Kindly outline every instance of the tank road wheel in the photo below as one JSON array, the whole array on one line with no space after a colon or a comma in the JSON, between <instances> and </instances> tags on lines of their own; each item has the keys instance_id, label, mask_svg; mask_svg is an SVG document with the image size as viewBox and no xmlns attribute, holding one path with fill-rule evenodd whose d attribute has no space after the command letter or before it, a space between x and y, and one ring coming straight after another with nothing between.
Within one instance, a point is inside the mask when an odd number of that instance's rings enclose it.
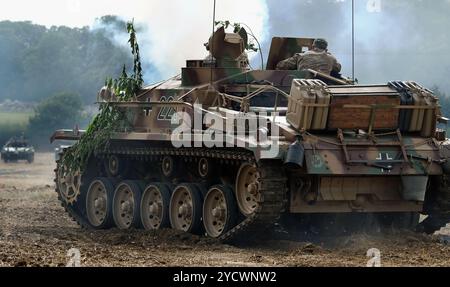
<instances>
[{"instance_id":1,"label":"tank road wheel","mask_svg":"<svg viewBox=\"0 0 450 287\"><path fill-rule=\"evenodd\" d=\"M80 194L81 182L81 173L79 170L74 172L69 170L65 165L60 165L57 170L57 176L56 183L58 187L60 195L66 204L73 204L77 199Z\"/></svg>"},{"instance_id":2,"label":"tank road wheel","mask_svg":"<svg viewBox=\"0 0 450 287\"><path fill-rule=\"evenodd\" d=\"M95 229L107 229L113 225L112 204L113 197L114 187L112 183L109 179L105 178L97 178L92 181L88 189L86 196L86 212L88 221L91 226Z\"/></svg>"},{"instance_id":3,"label":"tank road wheel","mask_svg":"<svg viewBox=\"0 0 450 287\"><path fill-rule=\"evenodd\" d=\"M128 229L132 227L139 227L140 223L140 214L139 209L141 200L141 196L142 192L139 184L133 181L122 181L116 188L114 193L113 206L113 215L114 221L116 225L119 229Z\"/></svg>"},{"instance_id":4,"label":"tank road wheel","mask_svg":"<svg viewBox=\"0 0 450 287\"><path fill-rule=\"evenodd\" d=\"M169 187L167 185L158 183L154 183L147 186L142 196L140 207L140 212L142 224L145 229L150 230L155 230L171 226L170 225L169 212L169 208L171 195Z\"/></svg>"},{"instance_id":5,"label":"tank road wheel","mask_svg":"<svg viewBox=\"0 0 450 287\"><path fill-rule=\"evenodd\" d=\"M170 222L173 229L180 230L186 232L197 234L201 232L202 225L201 221L202 211L202 195L195 185L191 184L181 184L174 191L171 198L169 211L170 217Z\"/></svg>"},{"instance_id":6,"label":"tank road wheel","mask_svg":"<svg viewBox=\"0 0 450 287\"><path fill-rule=\"evenodd\" d=\"M235 226L237 218L237 208L232 188L227 186L219 185L211 188L208 192L204 200L203 209L203 221L206 233L209 237L217 238Z\"/></svg>"},{"instance_id":7,"label":"tank road wheel","mask_svg":"<svg viewBox=\"0 0 450 287\"><path fill-rule=\"evenodd\" d=\"M261 200L260 186L259 181L260 175L256 166L246 163L244 163L240 168L237 176L236 185L236 196L237 202L239 209L243 215L248 216L252 215L257 209Z\"/></svg>"}]
</instances>

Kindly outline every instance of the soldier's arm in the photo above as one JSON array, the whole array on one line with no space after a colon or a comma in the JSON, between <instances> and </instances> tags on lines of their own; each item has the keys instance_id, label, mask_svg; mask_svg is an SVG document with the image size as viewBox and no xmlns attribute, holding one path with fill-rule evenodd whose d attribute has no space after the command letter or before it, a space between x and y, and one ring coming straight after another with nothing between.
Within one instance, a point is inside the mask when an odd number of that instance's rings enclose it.
<instances>
[{"instance_id":1,"label":"soldier's arm","mask_svg":"<svg viewBox=\"0 0 450 287\"><path fill-rule=\"evenodd\" d=\"M297 68L299 54L297 54L285 60L279 62L276 67L277 70L296 70Z\"/></svg>"},{"instance_id":2,"label":"soldier's arm","mask_svg":"<svg viewBox=\"0 0 450 287\"><path fill-rule=\"evenodd\" d=\"M342 66L341 65L335 57L333 55L333 71L337 73L340 73L341 71Z\"/></svg>"}]
</instances>

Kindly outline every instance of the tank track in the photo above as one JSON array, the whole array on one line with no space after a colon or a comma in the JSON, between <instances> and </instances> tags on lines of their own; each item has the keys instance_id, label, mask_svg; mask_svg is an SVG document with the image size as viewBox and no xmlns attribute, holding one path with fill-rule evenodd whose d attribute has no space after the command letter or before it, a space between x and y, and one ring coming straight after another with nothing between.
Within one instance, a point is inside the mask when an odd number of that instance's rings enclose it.
<instances>
[{"instance_id":1,"label":"tank track","mask_svg":"<svg viewBox=\"0 0 450 287\"><path fill-rule=\"evenodd\" d=\"M428 234L431 234L439 230L447 225L450 221L450 175L444 175L434 178L431 187L433 192L430 197L426 199L428 202L425 207L428 217L424 221L420 223L418 227L418 231L424 232Z\"/></svg>"},{"instance_id":2,"label":"tank track","mask_svg":"<svg viewBox=\"0 0 450 287\"><path fill-rule=\"evenodd\" d=\"M273 228L285 210L287 203L287 178L283 171L280 161L272 160L264 160L257 162L252 152L246 151L231 151L197 148L184 148L180 149L170 148L113 148L113 147L100 154L95 155L100 158L105 158L109 155L125 155L132 159L160 162L163 156L178 156L187 161L203 157L220 160L222 164L239 166L244 163L249 163L257 165L260 175L259 185L261 194L261 201L258 208L251 216L247 217L227 232L217 239L222 242L232 242L245 240L249 240L263 236L265 237L268 229ZM90 228L89 224L85 218L79 200L74 205L68 205L61 197L58 188L58 184L56 184L56 191L61 204L72 219L78 223L83 228ZM55 170L55 184L57 181L57 167Z\"/></svg>"},{"instance_id":3,"label":"tank track","mask_svg":"<svg viewBox=\"0 0 450 287\"><path fill-rule=\"evenodd\" d=\"M261 175L260 186L262 195L262 201L255 213L248 217L229 231L220 237L220 240L227 241L239 240L245 238L252 240L269 229L280 219L281 215L285 210L287 199L286 177L282 173L282 169L267 162L261 162L259 166Z\"/></svg>"}]
</instances>

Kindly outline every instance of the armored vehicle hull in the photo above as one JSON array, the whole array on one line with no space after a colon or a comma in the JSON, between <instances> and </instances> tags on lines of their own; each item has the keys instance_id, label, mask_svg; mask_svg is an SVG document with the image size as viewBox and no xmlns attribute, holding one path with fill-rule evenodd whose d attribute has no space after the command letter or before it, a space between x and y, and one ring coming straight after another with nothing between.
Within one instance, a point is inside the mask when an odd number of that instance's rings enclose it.
<instances>
[{"instance_id":1,"label":"armored vehicle hull","mask_svg":"<svg viewBox=\"0 0 450 287\"><path fill-rule=\"evenodd\" d=\"M314 224L314 218L344 213L360 219L361 225L371 226L367 221L375 219L381 227L416 229L431 233L449 222L450 192L448 184L448 142L436 123L447 120L440 115L438 101L430 91L413 82L394 82L384 85L359 86L343 78L336 78L313 71L276 71L272 68L280 60L311 45L313 40L274 38L267 70L250 70L234 59L244 50L234 49L237 42L218 30L211 41L216 41L211 53L217 61L213 64L202 61L188 61L181 75L144 89L131 101L120 101L110 92L103 88L98 99L128 115L131 124L123 130L115 130L104 149L93 151L84 171L71 170L59 159L55 179L59 199L70 215L83 227L98 229L117 227L122 229L143 228L151 230L170 228L200 234L225 241L262 237L283 217L290 218L290 226ZM76 140L83 136L83 132L56 131L53 139ZM428 215L427 219L419 224L419 214Z\"/></svg>"},{"instance_id":2,"label":"armored vehicle hull","mask_svg":"<svg viewBox=\"0 0 450 287\"><path fill-rule=\"evenodd\" d=\"M27 161L28 163L32 163L34 160L34 148L30 145L25 140L21 139L12 138L4 146L1 151L1 158L5 163L9 162L13 162L23 160Z\"/></svg>"}]
</instances>

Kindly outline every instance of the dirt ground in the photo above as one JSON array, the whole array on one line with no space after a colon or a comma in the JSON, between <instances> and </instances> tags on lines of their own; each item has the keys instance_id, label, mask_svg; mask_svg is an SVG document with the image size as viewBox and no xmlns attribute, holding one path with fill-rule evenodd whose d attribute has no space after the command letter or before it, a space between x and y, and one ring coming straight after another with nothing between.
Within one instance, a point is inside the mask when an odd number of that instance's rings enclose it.
<instances>
[{"instance_id":1,"label":"dirt ground","mask_svg":"<svg viewBox=\"0 0 450 287\"><path fill-rule=\"evenodd\" d=\"M0 266L65 266L69 259L67 252L72 248L79 248L81 257L81 266L366 266L368 260L367 251L373 247L381 251L381 265L386 266L450 266L450 246L442 242L442 237L437 235L429 236L407 233L370 235L364 234L334 238L331 244L329 239L310 243L295 239L283 240L268 239L255 245L243 246L217 245L206 239L167 230L156 232L137 231L125 232L116 230L102 231L89 231L80 229L65 213L58 201L54 191L53 170L55 166L53 154L37 154L35 163L31 164L24 163L0 164ZM450 234L450 230L442 229L441 233Z\"/></svg>"}]
</instances>

